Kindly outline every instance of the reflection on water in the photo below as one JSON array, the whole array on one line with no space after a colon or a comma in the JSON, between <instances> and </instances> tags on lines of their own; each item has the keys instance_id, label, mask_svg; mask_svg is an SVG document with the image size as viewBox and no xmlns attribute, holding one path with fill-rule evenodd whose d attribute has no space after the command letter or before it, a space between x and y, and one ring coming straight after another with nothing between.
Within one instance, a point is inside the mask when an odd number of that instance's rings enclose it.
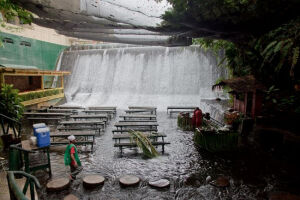
<instances>
[{"instance_id":1,"label":"reflection on water","mask_svg":"<svg viewBox=\"0 0 300 200\"><path fill-rule=\"evenodd\" d=\"M286 177L288 172L281 169L282 164L278 163L274 168L274 162L267 160L262 155L258 156L254 154L244 152L239 155L230 155L223 156L210 154L202 151L198 151L194 146L192 132L184 132L177 129L176 118L171 118L164 112L158 112L159 131L167 134L166 140L172 143L165 148L165 154L153 159L144 159L140 153L134 150L126 149L123 156L120 156L119 148L114 148L111 131L116 120L120 120L118 117L111 121L105 133L96 138L96 144L93 153L81 153L80 157L85 168L71 186L69 190L58 193L48 193L43 189L40 195L41 199L61 199L68 194L71 193L82 199L121 199L147 199L151 200L170 199L261 199L265 199L269 191L291 188L288 182L279 181L278 177ZM58 177L67 176L69 169L64 166L63 161L63 151L61 152L51 152L51 160L53 173L53 177ZM93 190L87 190L83 188L81 178L87 174L100 174L107 179L103 186ZM124 188L120 187L118 180L119 177L126 174L130 174L135 175L141 178L141 183L137 187ZM210 175L213 179L222 174L230 178L230 187L224 189L215 187L205 182L206 177ZM170 188L159 190L152 188L147 184L149 180L156 180L163 178L170 180L171 185ZM44 173L39 173L38 176L40 181L45 185L47 177Z\"/></svg>"}]
</instances>

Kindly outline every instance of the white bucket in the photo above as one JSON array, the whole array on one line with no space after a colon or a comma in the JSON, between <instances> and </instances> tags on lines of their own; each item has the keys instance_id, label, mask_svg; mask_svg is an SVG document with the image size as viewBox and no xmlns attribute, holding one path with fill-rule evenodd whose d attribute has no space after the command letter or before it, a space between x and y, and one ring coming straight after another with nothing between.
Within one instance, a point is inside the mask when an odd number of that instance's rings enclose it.
<instances>
[{"instance_id":1,"label":"white bucket","mask_svg":"<svg viewBox=\"0 0 300 200\"><path fill-rule=\"evenodd\" d=\"M31 136L30 139L30 144L35 146L37 143L37 137L33 136Z\"/></svg>"}]
</instances>

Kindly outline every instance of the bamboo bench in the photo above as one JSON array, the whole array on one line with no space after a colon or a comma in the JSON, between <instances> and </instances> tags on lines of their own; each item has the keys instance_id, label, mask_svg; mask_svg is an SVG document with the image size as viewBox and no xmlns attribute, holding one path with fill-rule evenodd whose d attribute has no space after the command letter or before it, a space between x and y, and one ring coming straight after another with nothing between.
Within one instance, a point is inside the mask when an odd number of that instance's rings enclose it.
<instances>
[{"instance_id":1,"label":"bamboo bench","mask_svg":"<svg viewBox=\"0 0 300 200\"><path fill-rule=\"evenodd\" d=\"M135 143L116 143L115 142L114 147L119 147L119 148L121 152L122 155L123 152L123 148L126 147L137 147L137 144ZM150 143L154 146L162 146L162 153L164 153L164 145L170 144L170 142L152 142Z\"/></svg>"},{"instance_id":2,"label":"bamboo bench","mask_svg":"<svg viewBox=\"0 0 300 200\"><path fill-rule=\"evenodd\" d=\"M156 110L146 109L128 109L130 110L125 110L126 115L127 114L136 113L151 113L149 114L154 115L156 112Z\"/></svg>"},{"instance_id":3,"label":"bamboo bench","mask_svg":"<svg viewBox=\"0 0 300 200\"><path fill-rule=\"evenodd\" d=\"M158 123L156 122L117 122L116 124L115 122L115 127L117 127L117 129L123 130L125 128L130 128L135 130L138 129L142 129L142 127L147 127L149 129L157 129Z\"/></svg>"},{"instance_id":4,"label":"bamboo bench","mask_svg":"<svg viewBox=\"0 0 300 200\"><path fill-rule=\"evenodd\" d=\"M113 135L115 133L124 133L134 130L134 131L145 132L157 132L157 129L140 129L137 128L133 129L129 129L115 130L117 129L113 130L112 131Z\"/></svg>"},{"instance_id":5,"label":"bamboo bench","mask_svg":"<svg viewBox=\"0 0 300 200\"><path fill-rule=\"evenodd\" d=\"M93 147L95 139L95 133L90 133L92 132L86 133L88 132L83 133L65 132L60 132L58 133L52 134L51 133L50 138L52 138L51 145L60 145L69 144L69 141L54 141L55 138L66 138L71 135L73 135L80 138L81 137L85 138L83 139L85 140L78 140L78 138L76 138L76 145L91 145L91 149L93 152ZM92 137L92 140L89 140L90 137Z\"/></svg>"},{"instance_id":6,"label":"bamboo bench","mask_svg":"<svg viewBox=\"0 0 300 200\"><path fill-rule=\"evenodd\" d=\"M88 110L112 110L116 111L117 109L117 107L113 106L96 106L92 107L88 107Z\"/></svg>"},{"instance_id":7,"label":"bamboo bench","mask_svg":"<svg viewBox=\"0 0 300 200\"><path fill-rule=\"evenodd\" d=\"M101 128L95 127L84 127L80 126L74 127L66 127L60 126L56 128L58 129L56 130L63 131L77 131L88 130L92 130L96 132L94 133L98 133L100 136L100 132L103 130Z\"/></svg>"},{"instance_id":8,"label":"bamboo bench","mask_svg":"<svg viewBox=\"0 0 300 200\"><path fill-rule=\"evenodd\" d=\"M69 117L75 120L73 121L77 121L79 119L85 119L83 120L92 119L98 119L104 122L106 127L108 119L108 116L105 114L100 114L98 115L72 115Z\"/></svg>"},{"instance_id":9,"label":"bamboo bench","mask_svg":"<svg viewBox=\"0 0 300 200\"><path fill-rule=\"evenodd\" d=\"M193 113L193 111L192 110L188 111L178 110L174 110L176 111L169 111L170 116L171 115L175 113L182 113L180 112L189 113Z\"/></svg>"},{"instance_id":10,"label":"bamboo bench","mask_svg":"<svg viewBox=\"0 0 300 200\"><path fill-rule=\"evenodd\" d=\"M51 113L55 112L53 113L75 113L73 114L78 113L78 110L74 109L56 109L50 108L52 109L48 108L47 111L47 112Z\"/></svg>"},{"instance_id":11,"label":"bamboo bench","mask_svg":"<svg viewBox=\"0 0 300 200\"><path fill-rule=\"evenodd\" d=\"M130 119L144 119L155 120L157 118L156 115L137 115L132 114L128 115L122 115L118 117L125 119L123 120Z\"/></svg>"},{"instance_id":12,"label":"bamboo bench","mask_svg":"<svg viewBox=\"0 0 300 200\"><path fill-rule=\"evenodd\" d=\"M29 120L33 123L37 122L41 122L53 124L56 124L61 120L65 118L53 117L27 117L27 120ZM50 123L51 122L53 123Z\"/></svg>"},{"instance_id":13,"label":"bamboo bench","mask_svg":"<svg viewBox=\"0 0 300 200\"><path fill-rule=\"evenodd\" d=\"M92 113L94 114L101 113L107 114L110 119L114 116L116 115L116 111L114 110L83 110L82 112L89 114Z\"/></svg>"},{"instance_id":14,"label":"bamboo bench","mask_svg":"<svg viewBox=\"0 0 300 200\"><path fill-rule=\"evenodd\" d=\"M168 115L170 109L170 115L173 113L184 112L188 111L192 111L196 109L196 106L168 106L167 109L167 113Z\"/></svg>"},{"instance_id":15,"label":"bamboo bench","mask_svg":"<svg viewBox=\"0 0 300 200\"><path fill-rule=\"evenodd\" d=\"M127 119L125 120L121 120L118 122L157 122L156 118L155 120L140 119Z\"/></svg>"},{"instance_id":16,"label":"bamboo bench","mask_svg":"<svg viewBox=\"0 0 300 200\"><path fill-rule=\"evenodd\" d=\"M137 109L141 109L153 111L153 115L154 113L156 116L157 110L157 108L156 107L146 106L129 106L128 109L132 110L133 108L133 110Z\"/></svg>"},{"instance_id":17,"label":"bamboo bench","mask_svg":"<svg viewBox=\"0 0 300 200\"><path fill-rule=\"evenodd\" d=\"M28 120L60 120L63 118L57 117L27 117Z\"/></svg>"},{"instance_id":18,"label":"bamboo bench","mask_svg":"<svg viewBox=\"0 0 300 200\"><path fill-rule=\"evenodd\" d=\"M83 126L90 127L94 127L101 128L99 127L105 128L105 122L104 122L100 120L95 120L97 121L62 121L61 120L60 125L62 125L66 127L75 127L80 126L85 127Z\"/></svg>"},{"instance_id":19,"label":"bamboo bench","mask_svg":"<svg viewBox=\"0 0 300 200\"><path fill-rule=\"evenodd\" d=\"M79 106L68 106L61 105L57 106L52 106L52 108L57 109L85 109L83 107Z\"/></svg>"},{"instance_id":20,"label":"bamboo bench","mask_svg":"<svg viewBox=\"0 0 300 200\"><path fill-rule=\"evenodd\" d=\"M67 117L71 114L65 113L56 113L50 112L52 113L44 112L25 112L24 115L27 116L42 116L49 117L58 116L63 117Z\"/></svg>"},{"instance_id":21,"label":"bamboo bench","mask_svg":"<svg viewBox=\"0 0 300 200\"><path fill-rule=\"evenodd\" d=\"M156 140L156 139L161 137L163 142L164 142L164 137L166 137L166 134L160 133L156 133L157 132L153 133L145 133L143 134L149 138L152 138ZM115 141L115 142L119 141L120 144L121 139L128 139L132 138L132 135L128 134L115 134L112 139L116 140Z\"/></svg>"},{"instance_id":22,"label":"bamboo bench","mask_svg":"<svg viewBox=\"0 0 300 200\"><path fill-rule=\"evenodd\" d=\"M70 118L77 119L108 119L108 115L106 114L97 114L95 115L71 115Z\"/></svg>"}]
</instances>

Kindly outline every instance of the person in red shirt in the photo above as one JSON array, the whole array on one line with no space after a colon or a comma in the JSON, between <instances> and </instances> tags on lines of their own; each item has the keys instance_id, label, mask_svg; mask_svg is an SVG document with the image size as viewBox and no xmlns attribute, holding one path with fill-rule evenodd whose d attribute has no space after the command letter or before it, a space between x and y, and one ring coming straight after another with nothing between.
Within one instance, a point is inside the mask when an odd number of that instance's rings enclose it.
<instances>
[{"instance_id":1,"label":"person in red shirt","mask_svg":"<svg viewBox=\"0 0 300 200\"><path fill-rule=\"evenodd\" d=\"M194 130L196 127L196 109L195 109L192 116L192 126Z\"/></svg>"},{"instance_id":2,"label":"person in red shirt","mask_svg":"<svg viewBox=\"0 0 300 200\"><path fill-rule=\"evenodd\" d=\"M78 155L76 146L75 145L75 136L72 135L68 137L69 143L66 149L64 158L65 160L65 164L66 166L70 166L70 170L71 172L70 176L71 180L72 180L76 179L76 175L82 170L81 163Z\"/></svg>"},{"instance_id":3,"label":"person in red shirt","mask_svg":"<svg viewBox=\"0 0 300 200\"><path fill-rule=\"evenodd\" d=\"M199 108L198 106L194 111L193 118L192 116L193 126L195 128L200 128L202 125L202 112Z\"/></svg>"}]
</instances>

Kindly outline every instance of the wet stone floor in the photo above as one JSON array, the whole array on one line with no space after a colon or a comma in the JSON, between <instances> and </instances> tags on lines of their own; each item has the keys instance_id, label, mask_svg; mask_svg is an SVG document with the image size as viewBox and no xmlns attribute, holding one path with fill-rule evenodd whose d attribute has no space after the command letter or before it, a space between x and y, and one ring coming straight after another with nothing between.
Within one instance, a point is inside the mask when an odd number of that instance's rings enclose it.
<instances>
[{"instance_id":1,"label":"wet stone floor","mask_svg":"<svg viewBox=\"0 0 300 200\"><path fill-rule=\"evenodd\" d=\"M278 191L287 191L293 193L297 193L297 177L299 177L299 173L296 166L290 165L283 162L271 159L266 155L257 152L249 151L242 151L225 155L212 154L201 150L197 150L194 145L192 132L183 132L177 128L177 124L176 117L169 117L166 112L158 112L158 116L159 132L165 133L168 136L164 139L172 144L165 146L165 154L152 159L144 159L140 152L133 149L125 149L122 157L118 148L113 147L112 133L111 131L115 122L120 119L117 115L109 124L105 132L95 139L94 151L92 153L84 152L80 152L80 158L83 164L83 170L71 184L69 189L61 192L47 193L45 187L48 180L48 174L41 172L35 173L44 187L39 193L40 199L45 200L57 200L62 199L70 193L84 200L111 200L116 199L123 200L136 199L163 200L161 199L195 200L208 199L206 200L225 199L268 199L269 192ZM51 152L52 178L68 177L69 168L65 167L63 162L63 148L57 148ZM90 190L85 189L82 184L82 179L85 175L98 174L104 176L106 180L103 186ZM124 188L119 185L119 178L127 174L138 176L142 180L138 186ZM220 176L228 177L230 185L225 188L219 188L207 183L206 179L209 175L213 180ZM170 180L170 187L165 189L156 189L152 188L148 185L148 181L158 180L163 178ZM122 110L117 113L122 114ZM161 151L160 146L157 150Z\"/></svg>"}]
</instances>

